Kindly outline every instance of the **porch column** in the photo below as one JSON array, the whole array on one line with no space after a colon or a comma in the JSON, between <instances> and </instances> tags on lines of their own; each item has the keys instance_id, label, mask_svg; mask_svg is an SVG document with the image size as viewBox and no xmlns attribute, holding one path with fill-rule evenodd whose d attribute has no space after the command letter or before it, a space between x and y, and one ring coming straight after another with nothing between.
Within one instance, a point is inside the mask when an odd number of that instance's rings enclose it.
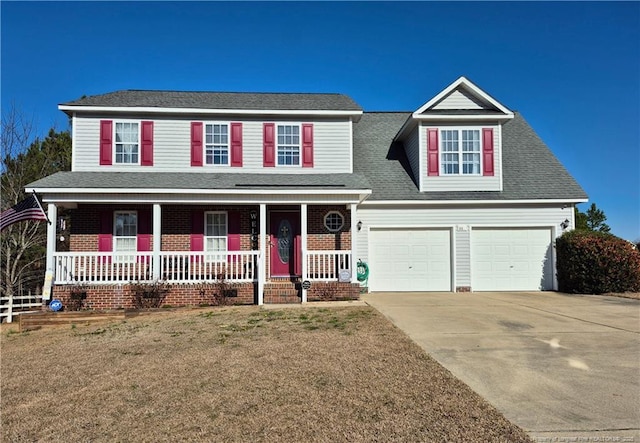
<instances>
[{"instance_id":1,"label":"porch column","mask_svg":"<svg viewBox=\"0 0 640 443\"><path fill-rule=\"evenodd\" d=\"M262 203L260 206L260 215L259 213L260 221L260 256L258 274L258 305L264 305L264 287L266 279L266 262L267 240L266 232L267 220L266 222L267 217L266 204Z\"/></svg>"},{"instance_id":2,"label":"porch column","mask_svg":"<svg viewBox=\"0 0 640 443\"><path fill-rule=\"evenodd\" d=\"M307 263L307 204L300 204L301 218L301 251L302 267L301 265L302 281L306 280L308 276ZM302 303L307 303L307 290L303 286L302 291Z\"/></svg>"},{"instance_id":3,"label":"porch column","mask_svg":"<svg viewBox=\"0 0 640 443\"><path fill-rule=\"evenodd\" d=\"M153 280L159 280L161 275L161 259L160 255L162 238L161 235L162 230L161 223L161 204L153 204L153 241L152 250L153 256L152 260L153 266Z\"/></svg>"},{"instance_id":4,"label":"porch column","mask_svg":"<svg viewBox=\"0 0 640 443\"><path fill-rule=\"evenodd\" d=\"M357 276L357 239L358 233L357 222L358 224L357 215L357 204L350 204L351 228L351 279L352 283L358 283Z\"/></svg>"},{"instance_id":5,"label":"porch column","mask_svg":"<svg viewBox=\"0 0 640 443\"><path fill-rule=\"evenodd\" d=\"M50 222L47 227L46 259L46 271L43 292L43 300L49 300L50 298L52 282L55 274L55 266L54 255L56 251L57 221L57 206L53 203L48 203L47 215Z\"/></svg>"}]
</instances>

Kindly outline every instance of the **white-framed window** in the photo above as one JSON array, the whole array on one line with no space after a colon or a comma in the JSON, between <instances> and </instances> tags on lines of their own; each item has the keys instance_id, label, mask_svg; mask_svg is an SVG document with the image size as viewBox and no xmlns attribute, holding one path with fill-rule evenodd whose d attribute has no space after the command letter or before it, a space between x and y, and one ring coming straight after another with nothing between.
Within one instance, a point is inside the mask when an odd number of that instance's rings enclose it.
<instances>
[{"instance_id":1,"label":"white-framed window","mask_svg":"<svg viewBox=\"0 0 640 443\"><path fill-rule=\"evenodd\" d=\"M226 254L215 254L221 252L226 252L228 247L227 239L228 229L228 219L227 212L221 211L209 211L205 213L205 221L204 225L205 229L204 236L204 243L205 257L206 261L222 261L226 260Z\"/></svg>"},{"instance_id":2,"label":"white-framed window","mask_svg":"<svg viewBox=\"0 0 640 443\"><path fill-rule=\"evenodd\" d=\"M329 211L324 218L324 225L328 230L332 232L336 232L340 230L344 225L344 216L340 212L336 211Z\"/></svg>"},{"instance_id":3,"label":"white-framed window","mask_svg":"<svg viewBox=\"0 0 640 443\"><path fill-rule=\"evenodd\" d=\"M137 211L114 211L114 218L113 248L115 255L116 262L134 262L137 250Z\"/></svg>"},{"instance_id":4,"label":"white-framed window","mask_svg":"<svg viewBox=\"0 0 640 443\"><path fill-rule=\"evenodd\" d=\"M279 124L277 127L277 140L276 144L277 162L277 166L299 166L300 164L301 143L300 136L300 125L296 124Z\"/></svg>"},{"instance_id":5,"label":"white-framed window","mask_svg":"<svg viewBox=\"0 0 640 443\"><path fill-rule=\"evenodd\" d=\"M139 164L139 135L139 122L123 121L117 121L114 125L115 164Z\"/></svg>"},{"instance_id":6,"label":"white-framed window","mask_svg":"<svg viewBox=\"0 0 640 443\"><path fill-rule=\"evenodd\" d=\"M443 175L481 175L481 136L480 129L452 129L440 129L440 162Z\"/></svg>"},{"instance_id":7,"label":"white-framed window","mask_svg":"<svg viewBox=\"0 0 640 443\"><path fill-rule=\"evenodd\" d=\"M230 152L229 147L229 123L204 123L205 157L205 163L208 165L229 165Z\"/></svg>"}]
</instances>

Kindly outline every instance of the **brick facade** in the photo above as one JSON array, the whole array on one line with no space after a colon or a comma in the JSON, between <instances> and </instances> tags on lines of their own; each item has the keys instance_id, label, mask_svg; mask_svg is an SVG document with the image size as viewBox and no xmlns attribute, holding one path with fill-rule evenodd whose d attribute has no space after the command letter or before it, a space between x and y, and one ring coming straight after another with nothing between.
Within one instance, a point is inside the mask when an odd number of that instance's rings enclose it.
<instances>
[{"instance_id":1,"label":"brick facade","mask_svg":"<svg viewBox=\"0 0 640 443\"><path fill-rule=\"evenodd\" d=\"M166 251L190 251L192 210L209 211L237 211L240 215L240 249L245 252L256 248L256 243L251 241L252 231L259 234L259 205L162 205L162 231L161 250ZM338 250L351 251L351 226L350 211L343 205L309 205L307 216L307 249L319 251ZM80 205L71 212L70 252L98 252L98 238L101 214L105 211L132 210L152 212L152 205ZM82 307L92 309L133 308L133 296L129 284L113 285L92 285L87 287L87 295ZM302 301L299 279L279 281L269 279L270 248L266 247L267 276L264 299L265 303L293 303ZM309 301L347 299L358 299L360 286L347 283L327 282L315 282L307 294ZM166 306L203 305L206 301L198 284L174 284L164 300ZM254 304L257 300L257 283L245 283L237 285L237 296L229 301L235 304ZM332 232L324 226L324 218L331 210L341 213L345 222L338 232ZM65 305L72 305L69 286L57 285L54 289L54 297L62 300ZM268 205L267 214L273 209L300 213L299 205L283 206ZM258 214L252 226L251 212ZM266 232L270 232L269 219Z\"/></svg>"}]
</instances>

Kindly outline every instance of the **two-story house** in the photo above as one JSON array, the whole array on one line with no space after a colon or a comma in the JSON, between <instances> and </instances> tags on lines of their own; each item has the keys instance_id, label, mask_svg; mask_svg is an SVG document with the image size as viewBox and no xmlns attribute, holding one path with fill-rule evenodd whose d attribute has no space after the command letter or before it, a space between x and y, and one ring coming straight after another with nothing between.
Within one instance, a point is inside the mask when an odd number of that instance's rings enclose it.
<instances>
[{"instance_id":1,"label":"two-story house","mask_svg":"<svg viewBox=\"0 0 640 443\"><path fill-rule=\"evenodd\" d=\"M172 285L167 304L198 304L201 296L199 284L223 279L239 288L237 302L256 304L314 300L331 287L356 298L360 288L355 267L359 259L368 265L367 288L371 291L425 291L556 290L554 239L574 226L574 206L588 197L519 114L508 109L462 76L414 112L365 112L349 97L339 94L230 93L127 90L83 98L58 106L71 117L73 145L72 171L57 173L28 185L46 202L50 219L55 219L59 207L72 209L70 252L55 251L55 223L48 231L47 268L53 272L55 296L64 298L69 285L79 281L90 285L88 302L95 307L129 306L129 282L163 280Z\"/></svg>"}]
</instances>

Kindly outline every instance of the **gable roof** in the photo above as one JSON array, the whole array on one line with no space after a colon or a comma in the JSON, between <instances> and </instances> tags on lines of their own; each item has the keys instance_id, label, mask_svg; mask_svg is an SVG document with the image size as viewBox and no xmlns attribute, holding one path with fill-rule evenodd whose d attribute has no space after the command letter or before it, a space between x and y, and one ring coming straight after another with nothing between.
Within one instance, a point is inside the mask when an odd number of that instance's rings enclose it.
<instances>
[{"instance_id":1,"label":"gable roof","mask_svg":"<svg viewBox=\"0 0 640 443\"><path fill-rule=\"evenodd\" d=\"M456 191L420 192L405 153L403 144L394 140L395 136L412 114L408 113L372 113L366 112L358 123L354 125L354 172L366 176L373 192L367 201L399 200L404 201L494 201L533 200L580 200L588 198L584 191L522 117L519 113L514 113L514 118L503 124L502 139L503 191Z\"/></svg>"},{"instance_id":2,"label":"gable roof","mask_svg":"<svg viewBox=\"0 0 640 443\"><path fill-rule=\"evenodd\" d=\"M488 111L497 111L498 114L502 114L508 118L513 118L513 113L508 109L465 77L461 76L455 81L413 113L413 117L415 118L434 110L448 97L455 93L468 99L468 102L473 103L474 107L466 109L484 109Z\"/></svg>"},{"instance_id":3,"label":"gable roof","mask_svg":"<svg viewBox=\"0 0 640 443\"><path fill-rule=\"evenodd\" d=\"M249 110L262 111L266 110L287 111L353 111L362 112L361 107L347 95L331 93L263 93L241 92L209 92L187 91L129 90L123 90L104 94L85 97L72 101L60 104L58 108L68 113L76 109L89 108L144 108L222 110Z\"/></svg>"}]
</instances>

